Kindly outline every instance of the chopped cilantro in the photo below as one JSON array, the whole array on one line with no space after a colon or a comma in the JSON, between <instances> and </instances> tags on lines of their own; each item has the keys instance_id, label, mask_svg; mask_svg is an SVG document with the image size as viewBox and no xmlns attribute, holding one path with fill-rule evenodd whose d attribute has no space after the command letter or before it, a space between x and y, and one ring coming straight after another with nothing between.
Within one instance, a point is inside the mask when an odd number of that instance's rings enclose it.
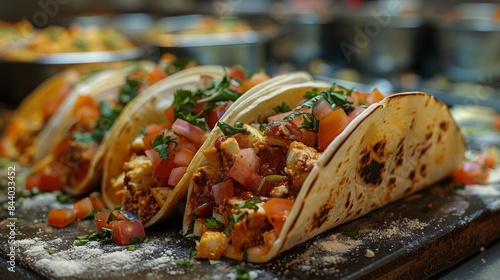
<instances>
[{"instance_id":1,"label":"chopped cilantro","mask_svg":"<svg viewBox=\"0 0 500 280\"><path fill-rule=\"evenodd\" d=\"M454 186L454 190L464 190L465 188L465 184L460 182L458 184L457 182Z\"/></svg>"},{"instance_id":2,"label":"chopped cilantro","mask_svg":"<svg viewBox=\"0 0 500 280\"><path fill-rule=\"evenodd\" d=\"M304 128L310 130L314 132L318 132L319 126L319 121L313 114L303 111L296 111L285 117L283 120L288 121L290 121L297 117L301 115L303 116L303 123L301 127L299 127L300 129Z\"/></svg>"},{"instance_id":3,"label":"chopped cilantro","mask_svg":"<svg viewBox=\"0 0 500 280\"><path fill-rule=\"evenodd\" d=\"M176 138L172 138L169 134L169 136L165 136L163 132L161 134L157 135L153 141L150 141L150 144L156 152L158 152L160 157L164 160L166 160L168 156L168 147L172 144L173 144L177 145Z\"/></svg>"},{"instance_id":4,"label":"chopped cilantro","mask_svg":"<svg viewBox=\"0 0 500 280\"><path fill-rule=\"evenodd\" d=\"M283 180L285 177L281 175L267 175L269 176L265 176L259 185L258 190L259 191L260 191L265 182L269 181L270 182Z\"/></svg>"},{"instance_id":5,"label":"chopped cilantro","mask_svg":"<svg viewBox=\"0 0 500 280\"><path fill-rule=\"evenodd\" d=\"M130 251L134 251L136 248L136 246L132 244L131 243L128 247L129 252Z\"/></svg>"},{"instance_id":6,"label":"chopped cilantro","mask_svg":"<svg viewBox=\"0 0 500 280\"><path fill-rule=\"evenodd\" d=\"M354 239L358 239L359 237L359 233L360 227L358 226L353 226L351 227L345 231L342 232L343 234L348 236Z\"/></svg>"},{"instance_id":7,"label":"chopped cilantro","mask_svg":"<svg viewBox=\"0 0 500 280\"><path fill-rule=\"evenodd\" d=\"M222 224L214 218L207 218L205 222L205 227L208 229L217 229L222 227Z\"/></svg>"},{"instance_id":8,"label":"chopped cilantro","mask_svg":"<svg viewBox=\"0 0 500 280\"><path fill-rule=\"evenodd\" d=\"M249 213L245 212L247 211L243 211L236 214L232 214L229 216L229 220L230 220L229 224L226 228L223 233L228 236L230 232L234 229L234 223L238 222L241 217Z\"/></svg>"},{"instance_id":9,"label":"chopped cilantro","mask_svg":"<svg viewBox=\"0 0 500 280\"><path fill-rule=\"evenodd\" d=\"M182 259L177 262L178 265L183 266L186 272L188 272L192 270L192 264L190 259Z\"/></svg>"},{"instance_id":10,"label":"chopped cilantro","mask_svg":"<svg viewBox=\"0 0 500 280\"><path fill-rule=\"evenodd\" d=\"M68 203L70 201L71 197L70 195L64 194L58 194L56 197L57 201L62 204Z\"/></svg>"},{"instance_id":11,"label":"chopped cilantro","mask_svg":"<svg viewBox=\"0 0 500 280\"><path fill-rule=\"evenodd\" d=\"M127 103L129 102L137 96L139 92L139 90L143 81L143 78L136 75L135 76L131 76L127 77L125 83L122 88L120 92L118 97L118 101L123 103Z\"/></svg>"},{"instance_id":12,"label":"chopped cilantro","mask_svg":"<svg viewBox=\"0 0 500 280\"><path fill-rule=\"evenodd\" d=\"M282 104L275 107L273 109L276 114L279 114L288 112L292 110L291 107L290 107L284 102L282 102Z\"/></svg>"},{"instance_id":13,"label":"chopped cilantro","mask_svg":"<svg viewBox=\"0 0 500 280\"><path fill-rule=\"evenodd\" d=\"M249 271L250 273L249 269L248 269L241 265L237 265L236 269L237 279L240 280L249 280L250 278Z\"/></svg>"},{"instance_id":14,"label":"chopped cilantro","mask_svg":"<svg viewBox=\"0 0 500 280\"><path fill-rule=\"evenodd\" d=\"M93 210L84 217L83 219L86 219L93 218L95 214L97 214L99 211L95 209Z\"/></svg>"},{"instance_id":15,"label":"chopped cilantro","mask_svg":"<svg viewBox=\"0 0 500 280\"><path fill-rule=\"evenodd\" d=\"M243 127L243 124L239 122L237 122L232 126L226 123L221 122L217 122L217 126L220 128L224 135L229 136L234 135L238 133L246 133L247 131L247 129Z\"/></svg>"},{"instance_id":16,"label":"chopped cilantro","mask_svg":"<svg viewBox=\"0 0 500 280\"><path fill-rule=\"evenodd\" d=\"M263 202L262 201L260 198L256 197L252 197L251 199L241 203L236 207L239 209L246 208L251 209L255 211L258 211L259 207L255 204Z\"/></svg>"},{"instance_id":17,"label":"chopped cilantro","mask_svg":"<svg viewBox=\"0 0 500 280\"><path fill-rule=\"evenodd\" d=\"M49 254L53 254L57 252L55 249L47 247L43 247L44 250Z\"/></svg>"},{"instance_id":18,"label":"chopped cilantro","mask_svg":"<svg viewBox=\"0 0 500 280\"><path fill-rule=\"evenodd\" d=\"M210 265L215 265L220 263L222 261L218 260L212 260L210 259L209 261Z\"/></svg>"}]
</instances>

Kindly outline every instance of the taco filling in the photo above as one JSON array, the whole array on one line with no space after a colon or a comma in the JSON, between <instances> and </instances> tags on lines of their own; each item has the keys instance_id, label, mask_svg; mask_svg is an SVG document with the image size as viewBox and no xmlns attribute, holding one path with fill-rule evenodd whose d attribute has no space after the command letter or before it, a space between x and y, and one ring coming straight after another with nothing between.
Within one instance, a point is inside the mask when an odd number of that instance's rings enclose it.
<instances>
[{"instance_id":1,"label":"taco filling","mask_svg":"<svg viewBox=\"0 0 500 280\"><path fill-rule=\"evenodd\" d=\"M182 89L175 92L173 105L165 111L167 122L160 124L152 124L146 127L144 133L136 137L131 144L132 153L128 161L124 163L122 173L111 181L116 196L121 198L122 208L138 215L141 221L145 223L158 213L166 201L169 195L184 175L195 154L207 138L208 133L216 124L219 119L227 110L231 104L239 98L242 94L255 85L270 78L267 74L260 72L255 73L249 77L238 67L232 67L222 80L216 80L208 76L202 76L196 91Z\"/></svg>"},{"instance_id":2,"label":"taco filling","mask_svg":"<svg viewBox=\"0 0 500 280\"><path fill-rule=\"evenodd\" d=\"M202 151L206 162L193 176L193 188L188 202L193 216L192 235L202 237L197 243L196 258L219 259L222 255L237 256L249 249L267 251L279 235L281 230L305 179L316 164L323 152L334 138L341 133L348 123L370 104L382 100L382 95L376 90L371 94L365 94L337 86L321 91L316 89L306 92L300 104L286 104L273 108L277 115L267 117L267 124L245 124L237 123L233 126L222 123L217 124L224 135L217 138L213 146Z\"/></svg>"},{"instance_id":3,"label":"taco filling","mask_svg":"<svg viewBox=\"0 0 500 280\"><path fill-rule=\"evenodd\" d=\"M150 72L143 70L138 70L127 75L125 82L116 98L104 98L100 100L88 95L79 96L72 110L73 122L65 138L58 143L51 154L50 161L27 179L26 190L36 186L43 190L63 189L65 187L78 185L88 174L93 157L99 150L100 144L125 106L138 95L150 86L171 74L169 65L161 69L157 66ZM174 72L180 70L175 66Z\"/></svg>"}]
</instances>

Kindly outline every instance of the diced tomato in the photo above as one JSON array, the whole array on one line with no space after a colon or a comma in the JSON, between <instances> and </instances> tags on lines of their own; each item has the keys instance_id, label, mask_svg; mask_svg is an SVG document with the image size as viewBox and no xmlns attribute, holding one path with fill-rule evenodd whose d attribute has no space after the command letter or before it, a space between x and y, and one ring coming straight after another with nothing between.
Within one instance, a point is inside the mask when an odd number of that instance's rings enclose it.
<instances>
[{"instance_id":1,"label":"diced tomato","mask_svg":"<svg viewBox=\"0 0 500 280\"><path fill-rule=\"evenodd\" d=\"M314 105L312 110L312 114L318 119L320 120L330 113L334 110L329 102L324 98L321 98L317 100L317 101Z\"/></svg>"},{"instance_id":2,"label":"diced tomato","mask_svg":"<svg viewBox=\"0 0 500 280\"><path fill-rule=\"evenodd\" d=\"M196 103L194 109L192 113L194 114L198 114L207 107L208 103L209 102L202 102L200 103Z\"/></svg>"},{"instance_id":3,"label":"diced tomato","mask_svg":"<svg viewBox=\"0 0 500 280\"><path fill-rule=\"evenodd\" d=\"M206 121L210 129L213 129L216 125L217 123L226 111L226 106L222 105L220 105L207 112Z\"/></svg>"},{"instance_id":4,"label":"diced tomato","mask_svg":"<svg viewBox=\"0 0 500 280\"><path fill-rule=\"evenodd\" d=\"M358 106L360 107L358 107L349 113L349 120L351 121L353 120L360 114L365 110L367 109L364 107Z\"/></svg>"},{"instance_id":5,"label":"diced tomato","mask_svg":"<svg viewBox=\"0 0 500 280\"><path fill-rule=\"evenodd\" d=\"M306 129L301 129L302 133L302 139L301 141L307 146L312 147L316 146L318 135L318 134L310 130Z\"/></svg>"},{"instance_id":6,"label":"diced tomato","mask_svg":"<svg viewBox=\"0 0 500 280\"><path fill-rule=\"evenodd\" d=\"M84 161L90 162L97 153L99 150L99 146L98 148L97 144L92 144L81 153L81 159Z\"/></svg>"},{"instance_id":7,"label":"diced tomato","mask_svg":"<svg viewBox=\"0 0 500 280\"><path fill-rule=\"evenodd\" d=\"M184 148L179 151L175 153L174 158L174 163L178 166L188 166L193 158L195 154L194 152L188 149L187 149Z\"/></svg>"},{"instance_id":8,"label":"diced tomato","mask_svg":"<svg viewBox=\"0 0 500 280\"><path fill-rule=\"evenodd\" d=\"M56 174L47 174L41 173L43 174L36 175L32 175L27 178L25 189L28 190L36 186L41 191L49 191L62 190L64 186L61 183L58 178Z\"/></svg>"},{"instance_id":9,"label":"diced tomato","mask_svg":"<svg viewBox=\"0 0 500 280\"><path fill-rule=\"evenodd\" d=\"M104 227L111 228L109 224L108 223L109 216L111 215L111 211L107 210L106 210L98 212L94 216L94 222L95 220L97 230L100 232L102 227Z\"/></svg>"},{"instance_id":10,"label":"diced tomato","mask_svg":"<svg viewBox=\"0 0 500 280\"><path fill-rule=\"evenodd\" d=\"M141 222L136 220L132 221L128 220L118 220L117 222L113 223L112 227L113 233L113 242L123 245L134 243L145 237L145 231L143 226Z\"/></svg>"},{"instance_id":11,"label":"diced tomato","mask_svg":"<svg viewBox=\"0 0 500 280\"><path fill-rule=\"evenodd\" d=\"M62 154L69 149L72 141L72 136L69 136L59 142L55 148L52 153L55 159L56 158L57 158Z\"/></svg>"},{"instance_id":12,"label":"diced tomato","mask_svg":"<svg viewBox=\"0 0 500 280\"><path fill-rule=\"evenodd\" d=\"M206 218L210 217L211 214L215 205L215 202L208 202L210 203L205 203L195 208L194 211L197 217Z\"/></svg>"},{"instance_id":13,"label":"diced tomato","mask_svg":"<svg viewBox=\"0 0 500 280\"><path fill-rule=\"evenodd\" d=\"M483 151L479 153L477 157L473 160L476 162L485 167L490 168L494 168L498 159L498 152L496 148L490 148L488 149Z\"/></svg>"},{"instance_id":14,"label":"diced tomato","mask_svg":"<svg viewBox=\"0 0 500 280\"><path fill-rule=\"evenodd\" d=\"M271 116L267 118L267 122L269 122L277 120L282 120L286 117L295 112L301 111L309 113L312 113L312 108L302 107L301 109L283 113L278 114ZM303 125L304 120L302 115L300 115L293 118L292 122L298 126L296 127L299 127Z\"/></svg>"},{"instance_id":15,"label":"diced tomato","mask_svg":"<svg viewBox=\"0 0 500 280\"><path fill-rule=\"evenodd\" d=\"M153 70L146 75L146 79L149 85L151 85L167 77L167 74L159 68L157 67L156 66Z\"/></svg>"},{"instance_id":16,"label":"diced tomato","mask_svg":"<svg viewBox=\"0 0 500 280\"><path fill-rule=\"evenodd\" d=\"M188 139L196 146L199 147L203 144L206 138L206 136L205 131L204 131L199 127L192 124L182 119L176 119L172 126L172 129L175 133Z\"/></svg>"},{"instance_id":17,"label":"diced tomato","mask_svg":"<svg viewBox=\"0 0 500 280\"><path fill-rule=\"evenodd\" d=\"M262 205L264 209L268 220L274 228L278 234L280 233L288 215L292 209L294 203L292 200L281 198L273 198Z\"/></svg>"},{"instance_id":18,"label":"diced tomato","mask_svg":"<svg viewBox=\"0 0 500 280\"><path fill-rule=\"evenodd\" d=\"M234 185L233 180L229 179L227 179L219 183L212 186L212 190L214 197L216 203L220 205L222 203L225 198L229 198L233 196L234 194Z\"/></svg>"},{"instance_id":19,"label":"diced tomato","mask_svg":"<svg viewBox=\"0 0 500 280\"><path fill-rule=\"evenodd\" d=\"M228 76L234 80L243 81L247 80L246 74L240 67L236 66L233 66L229 69Z\"/></svg>"},{"instance_id":20,"label":"diced tomato","mask_svg":"<svg viewBox=\"0 0 500 280\"><path fill-rule=\"evenodd\" d=\"M105 204L99 192L92 192L89 196L90 199L92 203L94 209L97 210L101 211L106 209L106 208Z\"/></svg>"},{"instance_id":21,"label":"diced tomato","mask_svg":"<svg viewBox=\"0 0 500 280\"><path fill-rule=\"evenodd\" d=\"M169 154L166 160L159 158L155 161L153 163L153 176L154 176L158 178L165 178L169 177L172 170L175 166L173 153L172 154L169 150Z\"/></svg>"},{"instance_id":22,"label":"diced tomato","mask_svg":"<svg viewBox=\"0 0 500 280\"><path fill-rule=\"evenodd\" d=\"M322 119L320 121L318 131L318 148L323 151L333 140L336 137L345 129L349 122L349 118L342 108L337 108Z\"/></svg>"},{"instance_id":23,"label":"diced tomato","mask_svg":"<svg viewBox=\"0 0 500 280\"><path fill-rule=\"evenodd\" d=\"M183 149L186 149L191 151L195 153L198 151L198 148L192 143L188 141L189 140L183 137L179 137L177 140L177 146L176 144L174 150L177 152Z\"/></svg>"},{"instance_id":24,"label":"diced tomato","mask_svg":"<svg viewBox=\"0 0 500 280\"><path fill-rule=\"evenodd\" d=\"M367 96L366 100L368 104L372 104L381 101L384 97L380 91L376 88L375 88L370 95Z\"/></svg>"},{"instance_id":25,"label":"diced tomato","mask_svg":"<svg viewBox=\"0 0 500 280\"><path fill-rule=\"evenodd\" d=\"M5 130L5 135L11 139L15 140L21 134L27 129L26 126L26 122L23 121L19 119L14 119L11 121L10 122Z\"/></svg>"},{"instance_id":26,"label":"diced tomato","mask_svg":"<svg viewBox=\"0 0 500 280\"><path fill-rule=\"evenodd\" d=\"M260 165L260 158L256 154L253 148L244 148L246 149L241 149L234 159L234 163L227 175L237 181L244 186L249 186L249 181L251 177L252 173L256 173Z\"/></svg>"},{"instance_id":27,"label":"diced tomato","mask_svg":"<svg viewBox=\"0 0 500 280\"><path fill-rule=\"evenodd\" d=\"M94 209L92 202L90 199L91 198L86 197L72 204L75 211L75 216L80 219L82 219L84 218L91 213Z\"/></svg>"},{"instance_id":28,"label":"diced tomato","mask_svg":"<svg viewBox=\"0 0 500 280\"><path fill-rule=\"evenodd\" d=\"M476 162L465 162L453 173L453 181L458 183L469 184L484 184L487 180L489 176L489 172L488 172L487 168Z\"/></svg>"},{"instance_id":29,"label":"diced tomato","mask_svg":"<svg viewBox=\"0 0 500 280\"><path fill-rule=\"evenodd\" d=\"M145 154L152 163L156 162L159 158L160 159L159 153L155 150L151 148L152 149L149 149L145 150Z\"/></svg>"},{"instance_id":30,"label":"diced tomato","mask_svg":"<svg viewBox=\"0 0 500 280\"><path fill-rule=\"evenodd\" d=\"M164 129L159 126L158 127L154 126L153 125L150 129L151 131L146 134L143 138L143 143L146 150L151 149L152 149L151 145L150 143L154 141L154 139L164 131Z\"/></svg>"},{"instance_id":31,"label":"diced tomato","mask_svg":"<svg viewBox=\"0 0 500 280\"><path fill-rule=\"evenodd\" d=\"M151 124L147 126L146 125L145 131L147 136L148 135L154 133L158 131L162 131L163 129L163 127L158 124L154 123L156 124Z\"/></svg>"},{"instance_id":32,"label":"diced tomato","mask_svg":"<svg viewBox=\"0 0 500 280\"><path fill-rule=\"evenodd\" d=\"M270 78L266 73L262 72L257 72L259 73L254 73L250 78L249 80L243 82L241 86L241 87L243 90L245 92L257 85L269 79Z\"/></svg>"},{"instance_id":33,"label":"diced tomato","mask_svg":"<svg viewBox=\"0 0 500 280\"><path fill-rule=\"evenodd\" d=\"M171 170L168 180L168 185L173 186L175 187L179 182L182 178L185 173L186 173L187 167L176 167Z\"/></svg>"},{"instance_id":34,"label":"diced tomato","mask_svg":"<svg viewBox=\"0 0 500 280\"><path fill-rule=\"evenodd\" d=\"M85 120L93 120L99 117L100 115L100 107L98 102L93 97L86 95L80 95L76 101L74 106L73 109L73 115L81 118Z\"/></svg>"},{"instance_id":35,"label":"diced tomato","mask_svg":"<svg viewBox=\"0 0 500 280\"><path fill-rule=\"evenodd\" d=\"M34 187L38 187L37 188L40 186L40 176L38 175L31 175L26 178L26 183L25 188L26 190L30 190Z\"/></svg>"},{"instance_id":36,"label":"diced tomato","mask_svg":"<svg viewBox=\"0 0 500 280\"><path fill-rule=\"evenodd\" d=\"M173 104L172 106L165 110L165 115L167 119L170 123L171 124L173 124L175 120L175 107Z\"/></svg>"},{"instance_id":37,"label":"diced tomato","mask_svg":"<svg viewBox=\"0 0 500 280\"><path fill-rule=\"evenodd\" d=\"M75 211L72 209L51 209L49 213L47 218L47 222L48 224L56 227L63 228L69 225L75 221L76 220Z\"/></svg>"},{"instance_id":38,"label":"diced tomato","mask_svg":"<svg viewBox=\"0 0 500 280\"><path fill-rule=\"evenodd\" d=\"M43 118L46 122L56 111L60 104L60 102L59 100L55 100L53 101L49 101L43 104L42 111Z\"/></svg>"}]
</instances>

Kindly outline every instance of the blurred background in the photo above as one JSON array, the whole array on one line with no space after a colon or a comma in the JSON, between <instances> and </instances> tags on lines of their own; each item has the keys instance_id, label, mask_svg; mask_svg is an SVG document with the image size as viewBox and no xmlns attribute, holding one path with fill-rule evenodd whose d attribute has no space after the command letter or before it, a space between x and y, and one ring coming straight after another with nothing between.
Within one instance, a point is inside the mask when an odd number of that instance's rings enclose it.
<instances>
[{"instance_id":1,"label":"blurred background","mask_svg":"<svg viewBox=\"0 0 500 280\"><path fill-rule=\"evenodd\" d=\"M419 90L436 94L447 103L486 104L499 110L500 88L500 4L495 1L487 2L451 0L441 1L419 0L382 0L378 1L350 0L337 1L333 0L162 0L23 0L11 1L1 0L0 19L4 21L0 29L0 81L3 87L0 102L13 108L38 84L49 76L71 65L127 59L147 59L157 61L162 53L173 53L180 57L194 57L202 64L243 65L251 72L263 68L271 75L296 70L306 70L320 77L341 79L377 87L385 93L398 91ZM76 51L52 48L46 56L37 48L31 54L25 51L32 43L33 30L48 30L48 36L64 43L64 34L49 26L60 25L75 34L75 27L112 28L130 40L134 47L109 39L118 34L107 35L109 49L90 49L82 37L72 43L80 48ZM48 51L47 44L43 44L42 51ZM81 55L88 50L92 55Z\"/></svg>"}]
</instances>

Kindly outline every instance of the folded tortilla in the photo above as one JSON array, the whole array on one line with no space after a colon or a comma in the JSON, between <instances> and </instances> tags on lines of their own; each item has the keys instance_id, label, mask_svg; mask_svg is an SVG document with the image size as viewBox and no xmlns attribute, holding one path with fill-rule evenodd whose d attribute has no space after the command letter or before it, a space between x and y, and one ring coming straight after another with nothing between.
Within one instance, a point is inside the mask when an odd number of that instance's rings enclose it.
<instances>
[{"instance_id":1,"label":"folded tortilla","mask_svg":"<svg viewBox=\"0 0 500 280\"><path fill-rule=\"evenodd\" d=\"M0 145L0 155L14 159L23 164L32 164L42 159L52 149L57 133L57 129L61 129L61 122L67 118L70 108L79 94L98 94L111 86L113 82L120 79L139 64L145 67L148 63L152 69L153 62L143 62L104 64L106 65L77 66L70 68L51 77L38 86L34 91L26 96L17 108L6 129Z\"/></svg>"},{"instance_id":2,"label":"folded tortilla","mask_svg":"<svg viewBox=\"0 0 500 280\"><path fill-rule=\"evenodd\" d=\"M73 177L66 182L61 182L64 187L64 191L75 196L82 195L98 188L102 177L102 160L111 137L113 137L114 122L109 131L106 132L95 153L90 160L88 168L85 172L83 178L77 180ZM57 173L58 166L55 162L54 152L57 148L56 145L61 143L74 123L74 119L72 115L73 109L79 96L75 96L70 102L64 104L65 108L61 109L61 112L69 112L62 117L58 118L59 122L54 123L49 129L50 137L55 137L54 145L48 154L33 167L33 173L38 174L42 174L49 171ZM112 79L105 79L99 82L99 86L94 86L98 90L89 95L98 101L116 100L124 84L124 78L126 74L121 75L114 75ZM155 91L155 89L182 79L193 74L193 70L187 69L171 75L151 85L140 93L139 96L146 96ZM135 67L127 74L132 73L138 70L148 72L153 71L155 65L150 62ZM76 175L79 171L77 167L66 166L63 168L71 168L71 174L65 173L69 176ZM134 100L132 100L125 106L120 114L121 115ZM130 121L125 115L125 121Z\"/></svg>"},{"instance_id":3,"label":"folded tortilla","mask_svg":"<svg viewBox=\"0 0 500 280\"><path fill-rule=\"evenodd\" d=\"M208 258L222 256L234 259L260 263L268 261L279 254L325 231L362 216L373 210L430 186L448 177L462 162L465 150L465 143L460 130L452 118L446 105L428 94L420 92L410 92L390 95L379 102L371 105L352 121L348 125L329 145L321 155L303 182L279 234L275 235L269 234L263 238L270 238L240 252L229 247L222 252L212 249L227 241L227 237L219 233L207 235L203 249L207 251L202 258ZM286 101L292 104L302 99L306 91L322 87L314 84L303 84L279 88L262 96L259 103L238 112L233 117L233 122L239 121L247 124L264 122L267 117L275 114L272 108ZM193 191L196 172L189 186L182 233L187 234L196 226L195 221L196 215L191 202L195 197ZM223 135L218 127L207 141L207 147L214 147L217 139ZM242 226L248 228L244 236L253 236L248 219ZM231 199L224 198L225 207L232 204ZM208 163L206 159L200 162L200 168ZM239 209L247 207L239 204ZM237 202L242 198L234 197Z\"/></svg>"},{"instance_id":4,"label":"folded tortilla","mask_svg":"<svg viewBox=\"0 0 500 280\"><path fill-rule=\"evenodd\" d=\"M227 71L224 67L201 66L184 71L190 71L190 75L173 83L159 83L147 97L143 96L133 101L126 109L117 121L109 138L104 158L103 177L101 187L101 192L104 200L110 209L122 203L122 198L113 186L113 182L124 171L124 163L130 160L132 152L131 144L134 140L147 125L166 122L165 110L173 105L174 94L177 90L182 89L194 91L199 85L201 76L208 76L220 81ZM191 174L195 172L199 162L204 157L196 153L183 177L170 193L159 210L148 220L143 222L145 227L150 226L179 212L179 206L185 199ZM247 91L233 103L228 111L220 119L225 120L225 115L230 115L242 109L248 104L256 103L258 98L257 93L261 94L267 90L279 85L299 83L311 80L311 76L303 71L289 74L277 76L256 85Z\"/></svg>"}]
</instances>

